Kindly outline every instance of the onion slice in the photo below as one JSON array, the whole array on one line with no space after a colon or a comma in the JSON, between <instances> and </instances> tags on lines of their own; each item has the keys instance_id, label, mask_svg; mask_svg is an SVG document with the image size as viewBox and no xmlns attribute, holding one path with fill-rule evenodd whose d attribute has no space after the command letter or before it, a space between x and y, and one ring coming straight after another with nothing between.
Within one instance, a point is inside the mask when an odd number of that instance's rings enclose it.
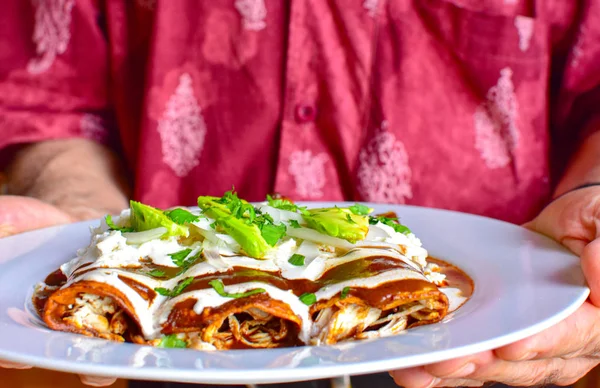
<instances>
[{"instance_id":1,"label":"onion slice","mask_svg":"<svg viewBox=\"0 0 600 388\"><path fill-rule=\"evenodd\" d=\"M129 232L121 234L127 239L127 244L134 245L139 245L149 241L154 240L160 238L167 233L167 228L163 227L156 228L140 232Z\"/></svg>"},{"instance_id":2,"label":"onion slice","mask_svg":"<svg viewBox=\"0 0 600 388\"><path fill-rule=\"evenodd\" d=\"M291 227L287 229L287 235L291 237L310 241L321 244L332 246L336 248L347 249L347 250L351 249L355 247L355 245L343 239L338 238L326 235L319 232L313 229L305 228L295 228Z\"/></svg>"}]
</instances>

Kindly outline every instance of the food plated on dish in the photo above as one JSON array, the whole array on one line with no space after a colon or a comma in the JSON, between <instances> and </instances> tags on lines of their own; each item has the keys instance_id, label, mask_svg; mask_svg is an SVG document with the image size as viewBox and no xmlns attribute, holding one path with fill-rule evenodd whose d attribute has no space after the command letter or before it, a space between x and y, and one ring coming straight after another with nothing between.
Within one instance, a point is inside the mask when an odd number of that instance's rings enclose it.
<instances>
[{"instance_id":1,"label":"food plated on dish","mask_svg":"<svg viewBox=\"0 0 600 388\"><path fill-rule=\"evenodd\" d=\"M392 214L374 214L368 206L305 208L285 199L268 197L262 204L249 204L231 191L220 197L200 196L197 209L176 208L164 211L132 200L130 208L117 217L108 216L92 229L90 245L80 250L75 258L65 263L36 287L33 302L40 316L51 329L113 340L158 346L212 350L287 347L303 345L329 345L347 341L391 336L416 326L436 324L466 301L473 291L473 284L465 273L450 264L431 258L419 239Z\"/></svg>"}]
</instances>

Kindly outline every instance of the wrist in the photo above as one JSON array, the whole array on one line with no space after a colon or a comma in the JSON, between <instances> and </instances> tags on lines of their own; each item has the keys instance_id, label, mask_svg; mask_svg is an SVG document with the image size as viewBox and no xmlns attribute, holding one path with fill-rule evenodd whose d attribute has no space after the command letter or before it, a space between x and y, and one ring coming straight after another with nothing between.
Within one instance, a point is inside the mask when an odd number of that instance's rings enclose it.
<instances>
[{"instance_id":1,"label":"wrist","mask_svg":"<svg viewBox=\"0 0 600 388\"><path fill-rule=\"evenodd\" d=\"M122 173L122 167L119 160L113 152L94 142L82 139L67 139L36 143L22 148L15 156L7 171L8 179L7 189L10 194L32 197L52 205L62 210L77 220L96 218L108 213L118 212L127 206L128 198L128 189Z\"/></svg>"}]
</instances>

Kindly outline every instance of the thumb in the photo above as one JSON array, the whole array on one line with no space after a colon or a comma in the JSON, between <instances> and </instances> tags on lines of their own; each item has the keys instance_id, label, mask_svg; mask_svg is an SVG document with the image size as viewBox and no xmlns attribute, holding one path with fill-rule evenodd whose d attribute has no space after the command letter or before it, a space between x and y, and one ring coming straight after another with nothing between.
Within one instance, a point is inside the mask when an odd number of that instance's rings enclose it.
<instances>
[{"instance_id":1,"label":"thumb","mask_svg":"<svg viewBox=\"0 0 600 388\"><path fill-rule=\"evenodd\" d=\"M84 375L79 375L80 379L82 383L89 386L98 387L102 387L109 386L115 383L116 382L116 378L110 377L90 376Z\"/></svg>"},{"instance_id":2,"label":"thumb","mask_svg":"<svg viewBox=\"0 0 600 388\"><path fill-rule=\"evenodd\" d=\"M581 263L582 269L589 287L591 291L590 296L590 300L595 306L600 307L600 239L595 239L583 248L581 256Z\"/></svg>"},{"instance_id":3,"label":"thumb","mask_svg":"<svg viewBox=\"0 0 600 388\"><path fill-rule=\"evenodd\" d=\"M35 229L41 228L54 225L68 223L72 221L68 215L54 206L33 198L20 196L2 195L0 198L0 237Z\"/></svg>"}]
</instances>

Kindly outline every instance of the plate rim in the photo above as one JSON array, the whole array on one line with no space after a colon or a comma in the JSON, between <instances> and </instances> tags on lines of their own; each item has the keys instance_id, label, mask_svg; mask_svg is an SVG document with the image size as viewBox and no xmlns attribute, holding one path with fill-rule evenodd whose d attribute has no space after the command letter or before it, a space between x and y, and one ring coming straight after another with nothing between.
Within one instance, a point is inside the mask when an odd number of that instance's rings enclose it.
<instances>
[{"instance_id":1,"label":"plate rim","mask_svg":"<svg viewBox=\"0 0 600 388\"><path fill-rule=\"evenodd\" d=\"M105 365L82 363L72 360L55 360L38 356L24 355L0 348L0 359L13 362L24 363L40 368L80 374L92 374L98 376L115 376L116 370L119 378L142 380L171 381L188 383L225 384L248 383L248 379L257 384L281 382L305 381L338 376L349 375L344 369L352 366L352 375L361 375L382 372L400 368L392 366L400 358L407 360L407 356L393 356L384 360L365 361L351 364L339 363L332 365L316 365L309 368L300 368L304 371L310 371L310 376L305 379L293 378L289 379L284 376L290 372L290 368L282 368L266 370L241 369L235 371L237 375L244 374L242 379L229 377L224 380L222 375L228 371L221 369L169 369L170 374L163 368L146 366L142 368L135 368L131 365L125 366ZM589 297L589 288L585 285L586 291L559 312L549 318L520 330L514 331L495 338L455 348L446 349L410 357L411 362L404 361L402 369L451 359L497 348L528 337L549 328L575 312ZM483 221L508 225L548 239L559 245L552 239L513 223L480 215L453 210L411 205L359 202L366 205L385 206L400 208L411 208L418 212L441 212L464 218L478 219ZM0 239L0 245L6 240L22 239L51 229L70 228L80 228L98 223L101 217L93 220L81 221L75 223L45 227ZM332 204L343 205L356 203L347 201L297 201L303 206ZM185 350L169 349L169 351L187 351ZM173 379L174 372L178 374L177 378ZM197 380L199 375L203 376L201 380ZM0 268L5 264L0 261ZM166 379L165 374L170 375Z\"/></svg>"}]
</instances>

